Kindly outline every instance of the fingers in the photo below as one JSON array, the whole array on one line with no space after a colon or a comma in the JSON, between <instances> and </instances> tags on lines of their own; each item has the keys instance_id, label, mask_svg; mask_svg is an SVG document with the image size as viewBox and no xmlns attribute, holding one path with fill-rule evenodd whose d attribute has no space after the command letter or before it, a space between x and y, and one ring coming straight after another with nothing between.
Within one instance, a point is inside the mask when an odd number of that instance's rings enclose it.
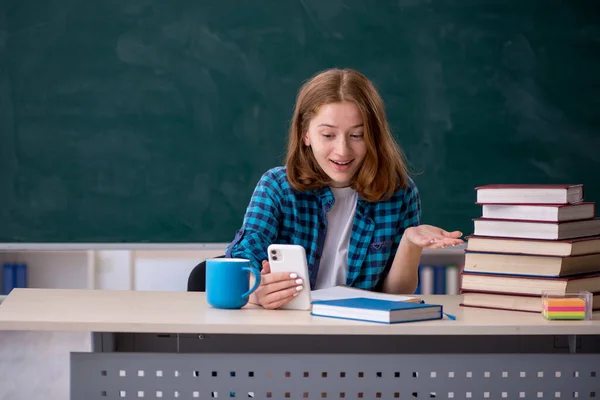
<instances>
[{"instance_id":1,"label":"fingers","mask_svg":"<svg viewBox=\"0 0 600 400\"><path fill-rule=\"evenodd\" d=\"M262 277L262 283L265 285L275 284L279 282L287 282L285 281L293 282L298 278L297 274L293 273L285 272L276 272L270 273Z\"/></svg>"},{"instance_id":2,"label":"fingers","mask_svg":"<svg viewBox=\"0 0 600 400\"><path fill-rule=\"evenodd\" d=\"M289 302L299 293L304 289L304 281L298 277L296 273L282 272L271 273L269 264L266 260L262 262L263 268L261 272L261 284L254 294L257 301L264 309L276 309L281 307Z\"/></svg>"},{"instance_id":3,"label":"fingers","mask_svg":"<svg viewBox=\"0 0 600 400\"><path fill-rule=\"evenodd\" d=\"M406 228L411 230L409 234L411 242L421 247L434 248L444 247L463 244L463 241L459 239L462 235L462 231L455 231L449 232L441 228L429 225L420 225L417 227Z\"/></svg>"},{"instance_id":4,"label":"fingers","mask_svg":"<svg viewBox=\"0 0 600 400\"><path fill-rule=\"evenodd\" d=\"M462 236L462 232L458 231L448 232L444 230L442 230L442 235L446 237L455 238L459 238Z\"/></svg>"},{"instance_id":5,"label":"fingers","mask_svg":"<svg viewBox=\"0 0 600 400\"><path fill-rule=\"evenodd\" d=\"M261 304L264 308L269 309L276 309L281 307L289 302L303 290L302 286L297 286L285 289L270 293L263 298Z\"/></svg>"},{"instance_id":6,"label":"fingers","mask_svg":"<svg viewBox=\"0 0 600 400\"><path fill-rule=\"evenodd\" d=\"M283 280L277 280L271 281L271 279L266 279L272 277L269 275L275 275L273 274L268 275L270 276L266 276L263 285L266 293L270 293L279 291L294 287L299 287L301 291L303 287L304 282L301 278L290 279L288 274L288 278Z\"/></svg>"},{"instance_id":7,"label":"fingers","mask_svg":"<svg viewBox=\"0 0 600 400\"><path fill-rule=\"evenodd\" d=\"M432 239L429 241L429 245L427 247L431 249L449 247L464 244L464 241L463 241L459 239L441 238L437 238L439 239Z\"/></svg>"},{"instance_id":8,"label":"fingers","mask_svg":"<svg viewBox=\"0 0 600 400\"><path fill-rule=\"evenodd\" d=\"M270 265L268 261L267 260L263 260L262 262L262 266L261 275L265 275L270 273Z\"/></svg>"},{"instance_id":9,"label":"fingers","mask_svg":"<svg viewBox=\"0 0 600 400\"><path fill-rule=\"evenodd\" d=\"M427 248L444 248L446 247L460 245L465 242L459 238L462 236L462 232L458 231L448 232L440 228L441 236L437 235L429 238Z\"/></svg>"},{"instance_id":10,"label":"fingers","mask_svg":"<svg viewBox=\"0 0 600 400\"><path fill-rule=\"evenodd\" d=\"M433 249L434 248L440 248L454 246L464 244L463 240L457 238L453 238L436 235L434 236L425 236L419 239L416 244L422 247Z\"/></svg>"}]
</instances>

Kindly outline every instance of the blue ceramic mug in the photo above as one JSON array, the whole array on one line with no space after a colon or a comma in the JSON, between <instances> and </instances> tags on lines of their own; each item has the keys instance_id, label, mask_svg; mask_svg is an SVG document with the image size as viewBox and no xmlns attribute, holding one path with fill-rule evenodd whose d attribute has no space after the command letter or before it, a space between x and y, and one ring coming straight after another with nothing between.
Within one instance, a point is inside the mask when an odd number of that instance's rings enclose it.
<instances>
[{"instance_id":1,"label":"blue ceramic mug","mask_svg":"<svg viewBox=\"0 0 600 400\"><path fill-rule=\"evenodd\" d=\"M206 294L208 303L214 308L231 309L237 309L241 308L247 304L249 297L258 287L261 281L260 271L250 265L249 259L229 258L216 258L206 260ZM252 288L248 291L250 272L254 275L255 281Z\"/></svg>"}]
</instances>

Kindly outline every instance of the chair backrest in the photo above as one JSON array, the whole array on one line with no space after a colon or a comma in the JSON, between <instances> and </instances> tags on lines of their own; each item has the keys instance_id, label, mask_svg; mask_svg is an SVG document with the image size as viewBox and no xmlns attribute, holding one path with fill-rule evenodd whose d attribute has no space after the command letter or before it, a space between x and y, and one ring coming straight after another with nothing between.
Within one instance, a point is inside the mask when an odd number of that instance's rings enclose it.
<instances>
[{"instance_id":1,"label":"chair backrest","mask_svg":"<svg viewBox=\"0 0 600 400\"><path fill-rule=\"evenodd\" d=\"M204 292L206 287L206 261L202 261L197 265L193 268L188 278L187 291L192 292ZM212 257L213 258L225 258L225 255L220 255L222 256Z\"/></svg>"}]
</instances>

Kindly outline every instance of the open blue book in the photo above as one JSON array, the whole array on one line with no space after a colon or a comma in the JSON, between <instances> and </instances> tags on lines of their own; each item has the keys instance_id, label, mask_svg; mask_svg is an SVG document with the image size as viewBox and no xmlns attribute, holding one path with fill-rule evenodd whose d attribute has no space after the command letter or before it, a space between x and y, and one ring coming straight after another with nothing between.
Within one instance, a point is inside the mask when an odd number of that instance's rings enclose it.
<instances>
[{"instance_id":1,"label":"open blue book","mask_svg":"<svg viewBox=\"0 0 600 400\"><path fill-rule=\"evenodd\" d=\"M443 305L417 303L401 301L395 301L358 297L356 298L351 298L331 300L313 301L311 315L318 316L348 319L391 324L393 323L421 321L439 319L443 318Z\"/></svg>"}]
</instances>

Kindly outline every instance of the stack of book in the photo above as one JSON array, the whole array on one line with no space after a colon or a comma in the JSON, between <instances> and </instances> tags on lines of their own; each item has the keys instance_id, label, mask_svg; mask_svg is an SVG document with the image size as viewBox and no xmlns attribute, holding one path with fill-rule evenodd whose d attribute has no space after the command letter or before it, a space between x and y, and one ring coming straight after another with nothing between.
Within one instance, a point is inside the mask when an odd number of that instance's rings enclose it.
<instances>
[{"instance_id":1,"label":"stack of book","mask_svg":"<svg viewBox=\"0 0 600 400\"><path fill-rule=\"evenodd\" d=\"M541 296L543 291L567 292L588 291L594 294L593 309L600 309L600 218L595 217L596 209L594 202L584 202L583 185L488 185L475 188L477 192L477 204L482 205L482 217L474 219L474 234L466 238L465 262L461 277L460 287L464 306L538 312L542 310Z\"/></svg>"}]
</instances>

